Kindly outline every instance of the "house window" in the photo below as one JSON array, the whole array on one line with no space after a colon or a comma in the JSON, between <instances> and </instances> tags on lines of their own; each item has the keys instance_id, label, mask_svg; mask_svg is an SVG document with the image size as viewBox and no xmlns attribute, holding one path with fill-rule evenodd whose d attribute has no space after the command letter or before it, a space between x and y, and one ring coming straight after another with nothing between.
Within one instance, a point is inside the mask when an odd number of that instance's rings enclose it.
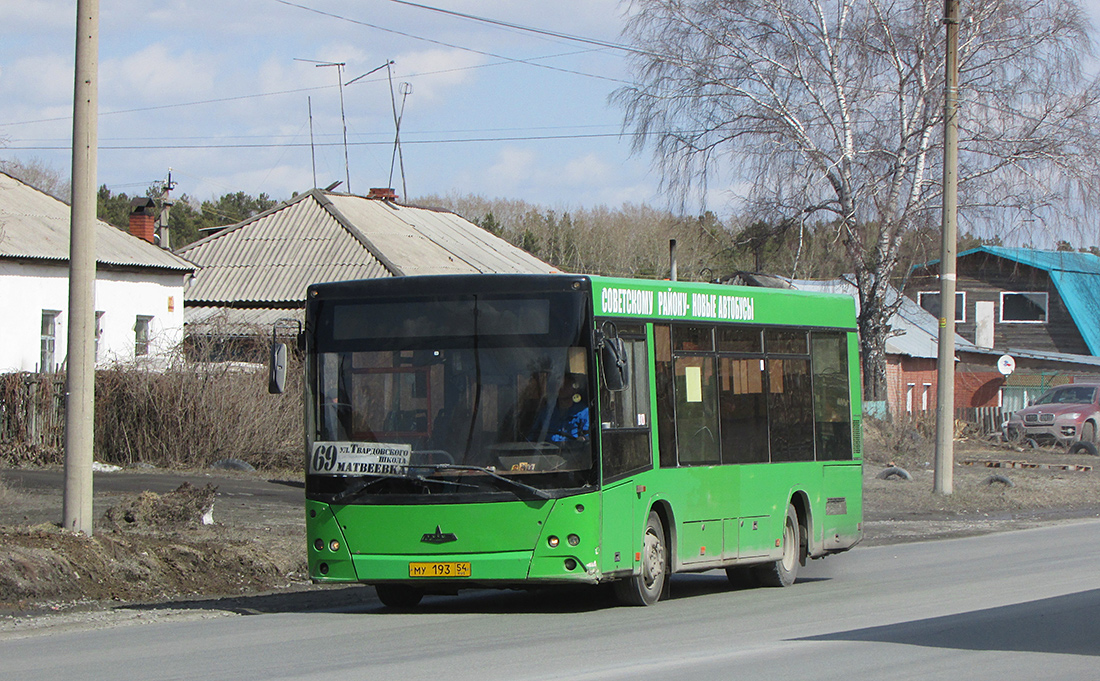
<instances>
[{"instance_id":1,"label":"house window","mask_svg":"<svg viewBox=\"0 0 1100 681\"><path fill-rule=\"evenodd\" d=\"M1047 322L1048 300L1048 294L1044 292L1006 292L1001 293L1001 308L1000 322L1029 323L1043 323Z\"/></svg>"},{"instance_id":2,"label":"house window","mask_svg":"<svg viewBox=\"0 0 1100 681\"><path fill-rule=\"evenodd\" d=\"M57 323L60 312L53 310L43 310L41 320L41 338L40 371L45 372L53 371L55 367L55 356Z\"/></svg>"},{"instance_id":3,"label":"house window","mask_svg":"<svg viewBox=\"0 0 1100 681\"><path fill-rule=\"evenodd\" d=\"M905 403L905 409L906 413L911 414L913 411L913 404L915 384L909 383L907 385Z\"/></svg>"},{"instance_id":4,"label":"house window","mask_svg":"<svg viewBox=\"0 0 1100 681\"><path fill-rule=\"evenodd\" d=\"M921 411L928 411L930 398L931 387L931 383L924 383L923 387L921 405Z\"/></svg>"},{"instance_id":5,"label":"house window","mask_svg":"<svg viewBox=\"0 0 1100 681\"><path fill-rule=\"evenodd\" d=\"M937 318L941 317L940 292L932 291L918 292L918 304L924 309ZM955 322L966 322L965 310L966 306L966 296L965 292L956 292Z\"/></svg>"},{"instance_id":6,"label":"house window","mask_svg":"<svg viewBox=\"0 0 1100 681\"><path fill-rule=\"evenodd\" d=\"M149 331L150 323L153 318L150 316L137 316L135 326L135 356L143 356L148 354L149 350Z\"/></svg>"},{"instance_id":7,"label":"house window","mask_svg":"<svg viewBox=\"0 0 1100 681\"><path fill-rule=\"evenodd\" d=\"M104 312L102 311L95 311L95 325L94 348L94 353L95 361L98 361L99 357L100 344L100 340L102 333L102 319Z\"/></svg>"}]
</instances>

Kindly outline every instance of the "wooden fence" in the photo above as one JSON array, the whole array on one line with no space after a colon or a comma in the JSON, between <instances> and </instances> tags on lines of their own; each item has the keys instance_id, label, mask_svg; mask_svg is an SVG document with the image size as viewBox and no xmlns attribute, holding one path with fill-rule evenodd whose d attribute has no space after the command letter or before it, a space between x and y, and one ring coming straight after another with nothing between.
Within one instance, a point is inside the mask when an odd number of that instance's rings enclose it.
<instances>
[{"instance_id":1,"label":"wooden fence","mask_svg":"<svg viewBox=\"0 0 1100 681\"><path fill-rule=\"evenodd\" d=\"M7 446L19 445L34 449L59 450L63 448L65 421L65 396L64 375L57 373L14 373L0 375L0 444Z\"/></svg>"},{"instance_id":2,"label":"wooden fence","mask_svg":"<svg viewBox=\"0 0 1100 681\"><path fill-rule=\"evenodd\" d=\"M980 407L976 408L956 408L955 413L955 420L971 424L982 434L986 435L1001 432L1001 424L1010 412L1006 412L1000 407Z\"/></svg>"}]
</instances>

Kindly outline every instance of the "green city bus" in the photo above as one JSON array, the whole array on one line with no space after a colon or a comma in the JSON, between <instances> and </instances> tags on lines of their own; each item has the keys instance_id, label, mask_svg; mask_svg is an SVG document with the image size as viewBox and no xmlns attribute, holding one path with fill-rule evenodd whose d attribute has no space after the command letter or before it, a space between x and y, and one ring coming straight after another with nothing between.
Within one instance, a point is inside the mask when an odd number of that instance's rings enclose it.
<instances>
[{"instance_id":1,"label":"green city bus","mask_svg":"<svg viewBox=\"0 0 1100 681\"><path fill-rule=\"evenodd\" d=\"M848 550L862 538L860 388L854 301L848 296L713 284L576 275L419 275L310 285L304 326L307 534L310 577L315 581L373 584L383 605L411 608L425 595L474 588L612 583L621 602L649 606L668 594L670 574L724 568L732 580L789 586L806 560Z\"/></svg>"}]
</instances>

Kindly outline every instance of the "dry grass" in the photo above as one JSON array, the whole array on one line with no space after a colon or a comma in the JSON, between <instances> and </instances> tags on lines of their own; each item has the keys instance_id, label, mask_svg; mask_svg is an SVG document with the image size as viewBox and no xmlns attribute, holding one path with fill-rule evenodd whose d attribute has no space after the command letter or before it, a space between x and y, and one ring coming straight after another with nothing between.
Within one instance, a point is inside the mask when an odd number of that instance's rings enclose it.
<instances>
[{"instance_id":1,"label":"dry grass","mask_svg":"<svg viewBox=\"0 0 1100 681\"><path fill-rule=\"evenodd\" d=\"M287 392L275 396L267 393L266 344L256 342L243 357L239 346L234 347L235 361L212 361L226 354L224 345L204 349L191 342L185 356L182 348L166 362L156 365L122 364L96 372L95 456L98 461L125 466L146 462L159 468L200 469L224 458L240 459L262 470L300 468L302 435L301 368L298 358L289 358ZM51 407L54 384L46 380L35 394L37 416L11 421L0 442L0 464L22 467L56 466L62 464L64 422L57 404ZM32 405L25 397L21 403L13 389L0 391L0 410L19 417ZM0 386L23 387L24 375L8 375Z\"/></svg>"},{"instance_id":2,"label":"dry grass","mask_svg":"<svg viewBox=\"0 0 1100 681\"><path fill-rule=\"evenodd\" d=\"M865 461L864 496L867 513L896 517L944 514L978 516L1025 512L1076 511L1100 507L1100 458L1071 454L1060 448L1025 449L1004 445L982 438L954 440L954 465L952 469L952 494L946 495L934 493L935 436L933 422L890 423L869 419L865 431ZM879 479L878 475L890 465L901 467L911 474L913 480ZM999 466L986 464L995 461Z\"/></svg>"}]
</instances>

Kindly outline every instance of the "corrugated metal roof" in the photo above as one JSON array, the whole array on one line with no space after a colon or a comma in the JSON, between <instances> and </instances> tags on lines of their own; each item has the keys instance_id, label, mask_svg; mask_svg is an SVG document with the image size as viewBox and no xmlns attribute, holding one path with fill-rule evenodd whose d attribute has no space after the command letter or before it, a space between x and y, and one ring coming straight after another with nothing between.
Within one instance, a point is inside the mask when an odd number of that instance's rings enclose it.
<instances>
[{"instance_id":1,"label":"corrugated metal roof","mask_svg":"<svg viewBox=\"0 0 1100 681\"><path fill-rule=\"evenodd\" d=\"M939 333L938 319L907 297L901 295L891 287L888 291L888 303L892 303L901 298L901 305L888 322L893 333L886 340L886 353L922 358L936 358L938 354ZM790 281L796 288L802 290L850 294L855 299L858 315L859 303L857 288L851 283L842 279L828 281L796 280ZM980 350L972 343L956 333L955 338L955 350L971 352Z\"/></svg>"},{"instance_id":2,"label":"corrugated metal roof","mask_svg":"<svg viewBox=\"0 0 1100 681\"><path fill-rule=\"evenodd\" d=\"M990 246L982 246L958 253L957 259L984 253L1048 272L1054 285L1092 355L1100 355L1100 256L1090 253ZM939 261L935 260L912 269L938 265Z\"/></svg>"},{"instance_id":3,"label":"corrugated metal roof","mask_svg":"<svg viewBox=\"0 0 1100 681\"><path fill-rule=\"evenodd\" d=\"M200 269L188 284L185 294L187 304L280 303L304 301L307 285L317 282L390 276L384 266L338 221L320 205L311 192L250 220L228 228L184 248L181 252L199 265Z\"/></svg>"},{"instance_id":4,"label":"corrugated metal roof","mask_svg":"<svg viewBox=\"0 0 1100 681\"><path fill-rule=\"evenodd\" d=\"M1089 274L1078 272L1051 271L1051 278L1069 313L1085 341L1090 353L1095 356L1100 355L1100 274Z\"/></svg>"},{"instance_id":5,"label":"corrugated metal roof","mask_svg":"<svg viewBox=\"0 0 1100 681\"><path fill-rule=\"evenodd\" d=\"M71 209L69 205L0 172L0 257L35 259L68 262ZM193 270L194 266L188 261L102 221L97 220L95 234L97 264L108 266L166 269L184 272Z\"/></svg>"},{"instance_id":6,"label":"corrugated metal roof","mask_svg":"<svg viewBox=\"0 0 1100 681\"><path fill-rule=\"evenodd\" d=\"M449 212L404 206L393 203L346 195L328 195L334 207L395 270L396 275L442 274L447 273L557 273L557 269L455 214Z\"/></svg>"},{"instance_id":7,"label":"corrugated metal roof","mask_svg":"<svg viewBox=\"0 0 1100 681\"><path fill-rule=\"evenodd\" d=\"M960 258L977 253L986 253L1048 271L1058 271L1100 275L1100 256L1090 253L1085 253L1065 251L1052 251L1033 249L992 246L983 246L961 252L956 256Z\"/></svg>"},{"instance_id":8,"label":"corrugated metal roof","mask_svg":"<svg viewBox=\"0 0 1100 681\"><path fill-rule=\"evenodd\" d=\"M546 273L558 270L452 213L405 206L362 197L312 190L249 220L227 228L179 251L201 267L184 292L188 305L274 304L304 302L306 287L312 283L419 274L498 272L510 273L527 272Z\"/></svg>"},{"instance_id":9,"label":"corrugated metal roof","mask_svg":"<svg viewBox=\"0 0 1100 681\"><path fill-rule=\"evenodd\" d=\"M271 335L274 323L285 320L293 320L304 323L304 309L204 307L194 307L188 306L184 308L185 322L189 333L214 333L220 336L242 336ZM288 325L287 329L298 330L292 325Z\"/></svg>"}]
</instances>

